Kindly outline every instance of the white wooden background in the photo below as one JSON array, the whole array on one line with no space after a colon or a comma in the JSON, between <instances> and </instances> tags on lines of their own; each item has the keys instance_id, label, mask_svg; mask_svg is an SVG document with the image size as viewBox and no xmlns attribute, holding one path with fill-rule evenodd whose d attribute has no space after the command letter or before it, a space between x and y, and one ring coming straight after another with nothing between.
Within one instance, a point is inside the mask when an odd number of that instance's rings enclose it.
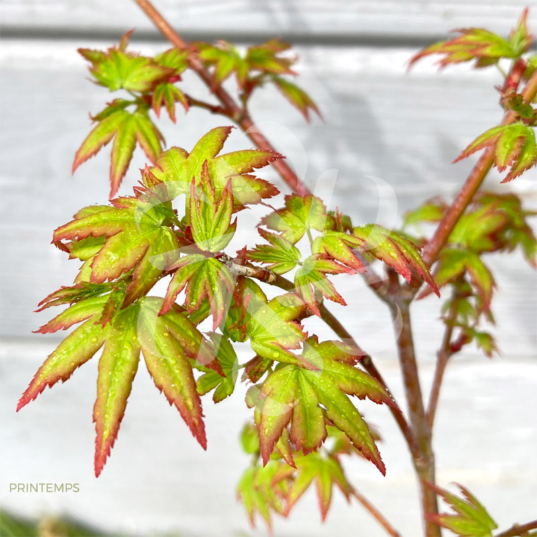
<instances>
[{"instance_id":1,"label":"white wooden background","mask_svg":"<svg viewBox=\"0 0 537 537\"><path fill-rule=\"evenodd\" d=\"M70 177L72 156L89 129L88 111L97 112L110 95L86 80L86 68L74 50L81 46L107 46L129 27L140 28L138 49L151 53L165 46L130 1L5 0L0 3L0 170L1 206L0 351L0 505L24 514L67 513L112 531L141 535L174 529L192 537L266 535L264 528L252 532L234 498L234 486L247 461L238 448L237 435L248 413L239 394L217 406L207 400L208 453L197 446L176 412L169 408L141 365L117 444L101 479L92 475L93 426L91 420L97 361L84 366L66 385L47 392L17 415L15 403L37 368L58 341L58 336L36 336L30 333L49 317L31 312L42 297L73 279L76 266L50 244L51 230L67 221L80 206L107 200L107 149ZM526 2L508 1L288 1L181 2L161 0L158 4L181 31L194 38L222 36L243 41L280 34L298 44L300 82L317 101L326 119L305 124L276 91L267 88L253 103L254 116L312 189L337 174L336 191L329 204L351 214L357 223L375 221L380 206L379 223L396 226L405 210L434 194L454 194L472 163L449 164L473 137L498 121L497 93L491 88L500 82L495 71L472 72L464 66L440 74L428 63L406 74L406 63L418 46L454 27L481 24L506 33ZM440 484L461 481L479 496L503 526L535 517L537 501L537 442L536 277L519 255L491 260L498 279L497 334L504 355L489 362L471 348L455 360L449 370L435 437ZM407 537L419 535L416 490L406 451L387 412L372 405L359 405L387 439L380 448L389 470L386 479L359 461L348 468L357 487L369 495ZM387 312L354 277L335 281L350 296L348 308L332 307L376 359L397 395L402 391ZM301 503L289 521L276 523L276 536L379 536L383 534L359 507L349 508L338 494L326 524L320 526L313 495ZM438 301L430 298L414 307L416 335L427 392L439 336ZM226 122L194 109L174 125L164 119L160 124L169 143L189 148L206 130ZM9 482L80 482L79 494L9 494ZM519 192L530 207L537 207L537 173L535 169L508 186L499 185L498 175L492 174L489 187ZM135 184L144 159L137 153L123 191ZM243 228L250 231L263 210L242 213ZM247 231L236 237L230 249L257 241L254 233ZM230 150L250 145L237 130L228 141ZM192 76L183 81L190 94L205 90ZM285 189L270 169L263 174ZM309 331L324 330L315 321L307 323ZM379 194L379 179L387 185ZM531 20L537 30L536 9Z\"/></svg>"}]
</instances>

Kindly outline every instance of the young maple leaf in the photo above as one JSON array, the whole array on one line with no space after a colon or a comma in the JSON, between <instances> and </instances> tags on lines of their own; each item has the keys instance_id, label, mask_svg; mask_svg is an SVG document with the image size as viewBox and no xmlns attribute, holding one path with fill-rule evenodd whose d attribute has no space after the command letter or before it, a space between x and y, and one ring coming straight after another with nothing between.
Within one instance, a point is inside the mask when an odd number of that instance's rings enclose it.
<instances>
[{"instance_id":1,"label":"young maple leaf","mask_svg":"<svg viewBox=\"0 0 537 537\"><path fill-rule=\"evenodd\" d=\"M213 400L216 403L220 402L229 396L234 392L236 382L238 374L239 363L233 346L228 339L221 335L213 332L209 334L211 341L210 348L221 366L225 377L221 376L218 372L203 367L204 374L198 378L196 385L198 393L202 396L214 389Z\"/></svg>"},{"instance_id":2,"label":"young maple leaf","mask_svg":"<svg viewBox=\"0 0 537 537\"><path fill-rule=\"evenodd\" d=\"M252 250L248 251L248 258L253 261L257 261L268 265L268 269L277 274L284 274L295 268L301 258L300 251L291 243L282 237L259 228L258 230L261 236L271 244L269 245L258 245Z\"/></svg>"},{"instance_id":3,"label":"young maple leaf","mask_svg":"<svg viewBox=\"0 0 537 537\"><path fill-rule=\"evenodd\" d=\"M349 502L350 498L351 488L348 482L340 463L336 457L330 455L326 456L316 452L295 457L296 469L285 465L280 465L273 478L273 483L276 484L285 479L289 481L289 489L286 495L286 499L284 515L288 516L296 503L313 483L315 483L322 521L324 522L328 513L331 503L334 485L338 487Z\"/></svg>"},{"instance_id":4,"label":"young maple leaf","mask_svg":"<svg viewBox=\"0 0 537 537\"><path fill-rule=\"evenodd\" d=\"M517 58L527 51L531 43L533 36L527 31L527 20L528 10L525 9L519 21L516 29L512 32L509 41L485 29L474 28L454 30L462 35L453 39L436 43L424 49L412 57L409 63L410 67L424 57L435 54L446 56L438 62L441 68L448 65L476 60L476 67L484 67L495 63L502 58Z\"/></svg>"},{"instance_id":5,"label":"young maple leaf","mask_svg":"<svg viewBox=\"0 0 537 537\"><path fill-rule=\"evenodd\" d=\"M95 474L99 476L116 439L139 362L140 352L143 353L148 370L158 388L163 391L169 402L176 406L198 442L206 449L206 439L200 398L198 394L189 359L196 360L206 366L221 370L203 336L185 316L174 308L162 317L157 316L163 300L155 298L147 298L116 313L108 324L103 328L100 321L107 296L100 297L100 306L94 298L83 300L70 307L46 325L49 331L57 330L85 320L82 325L75 329L46 360L19 401L17 411L34 399L47 387L69 379L75 370L94 356L104 344L104 349L99 362L97 398L94 409L94 418L97 433L95 457Z\"/></svg>"},{"instance_id":6,"label":"young maple leaf","mask_svg":"<svg viewBox=\"0 0 537 537\"><path fill-rule=\"evenodd\" d=\"M72 168L72 174L83 163L96 154L113 139L110 170L110 181L111 185L110 198L115 196L127 171L137 143L141 147L151 162L155 163L160 155L164 139L160 132L149 117L147 107L141 105L132 113L124 109L132 102L113 102L104 110L92 119L98 123L84 141L75 156Z\"/></svg>"},{"instance_id":7,"label":"young maple leaf","mask_svg":"<svg viewBox=\"0 0 537 537\"><path fill-rule=\"evenodd\" d=\"M244 504L251 526L255 528L255 515L259 514L265 521L271 531L272 527L271 511L280 515L284 515L284 506L283 499L286 492L286 485L281 479L279 483L273 483L275 474L281 466L277 461L272 461L264 466L251 466L244 472L237 486L237 498Z\"/></svg>"},{"instance_id":8,"label":"young maple leaf","mask_svg":"<svg viewBox=\"0 0 537 537\"><path fill-rule=\"evenodd\" d=\"M518 122L511 124L498 126L490 129L475 139L457 158L454 162L459 161L482 149L489 147L494 148L494 163L500 172L509 167L510 171L502 182L508 182L520 175L537 163L537 146L534 129L524 123Z\"/></svg>"},{"instance_id":9,"label":"young maple leaf","mask_svg":"<svg viewBox=\"0 0 537 537\"><path fill-rule=\"evenodd\" d=\"M118 198L112 202L116 206L94 206L81 210L74 216L74 220L55 230L53 237L54 242L65 241L77 242L92 237L105 237L104 243L93 256L89 268L89 281L96 284L116 279L125 273L134 269L131 282L127 290L124 305L128 305L138 298L146 294L177 257L179 245L176 236L170 226L176 218L169 201L158 203L142 196L141 198Z\"/></svg>"},{"instance_id":10,"label":"young maple leaf","mask_svg":"<svg viewBox=\"0 0 537 537\"><path fill-rule=\"evenodd\" d=\"M489 310L493 292L496 285L492 274L487 267L476 253L471 251L455 248L446 248L440 253L438 262L434 272L434 279L438 288L440 288L454 281L461 276L467 273L469 274L472 284L481 300L484 311ZM431 288L423 290L418 297L419 300L431 294Z\"/></svg>"},{"instance_id":11,"label":"young maple leaf","mask_svg":"<svg viewBox=\"0 0 537 537\"><path fill-rule=\"evenodd\" d=\"M268 302L262 290L248 287L244 292L243 297L245 310L246 330L252 348L256 354L266 359L295 364L301 364L301 358L290 351L299 349L305 336L299 324L293 321L305 310L305 304L296 294L290 293L277 297ZM311 366L310 362L305 362L305 366Z\"/></svg>"},{"instance_id":12,"label":"young maple leaf","mask_svg":"<svg viewBox=\"0 0 537 537\"><path fill-rule=\"evenodd\" d=\"M99 85L106 87L111 91L116 91L122 89L135 92L146 92L152 90L158 83L175 75L177 70L160 63L153 58L142 56L126 51L127 45L132 31L124 35L119 46L110 48L105 52L81 48L77 51L91 63L90 71Z\"/></svg>"},{"instance_id":13,"label":"young maple leaf","mask_svg":"<svg viewBox=\"0 0 537 537\"><path fill-rule=\"evenodd\" d=\"M302 297L304 301L315 315L321 316L315 295L315 289L319 292L326 298L343 305L347 305L342 296L338 293L332 283L326 276L328 274L355 274L354 270L343 265L337 262L327 255L323 254L316 254L307 258L295 274L294 280L296 292Z\"/></svg>"},{"instance_id":14,"label":"young maple leaf","mask_svg":"<svg viewBox=\"0 0 537 537\"><path fill-rule=\"evenodd\" d=\"M296 58L291 57L279 56L279 54L290 50L292 46L276 38L268 41L262 44L253 46L248 48L245 59L248 65L249 69L259 71L263 73L284 74L296 75L296 73L290 69L291 65L296 62Z\"/></svg>"},{"instance_id":15,"label":"young maple leaf","mask_svg":"<svg viewBox=\"0 0 537 537\"><path fill-rule=\"evenodd\" d=\"M315 112L322 119L322 114L313 99L301 88L297 85L289 81L278 76L273 76L271 79L274 84L283 95L304 117L309 123L310 119L310 111Z\"/></svg>"},{"instance_id":16,"label":"young maple leaf","mask_svg":"<svg viewBox=\"0 0 537 537\"><path fill-rule=\"evenodd\" d=\"M233 127L219 127L210 131L201 138L190 153L178 147L174 147L164 152L151 171L158 179L165 181L172 199L182 194L190 196L191 181L195 178L197 186L201 180L201 173L202 167L206 161L209 174L215 189L216 194L219 198L230 180L234 201L234 211L243 209L246 204L260 203L264 199L277 195L279 191L271 184L250 174L255 169L264 167L275 160L282 158L280 154L270 151L255 149L238 151L217 156L221 150Z\"/></svg>"},{"instance_id":17,"label":"young maple leaf","mask_svg":"<svg viewBox=\"0 0 537 537\"><path fill-rule=\"evenodd\" d=\"M384 474L385 468L369 428L351 401L348 396L353 395L361 399L368 398L377 403L383 403L397 408L391 397L374 378L349 363L349 352L319 352L319 346L306 345L306 352L303 356L305 363L316 365L315 370L305 368L300 365L287 364L271 373L262 384L256 406L255 416L260 440L260 451L265 464L268 460L276 443L285 428L291 423L291 439L297 451L307 453L317 450L327 437L326 424L332 424L345 433L356 448Z\"/></svg>"},{"instance_id":18,"label":"young maple leaf","mask_svg":"<svg viewBox=\"0 0 537 537\"><path fill-rule=\"evenodd\" d=\"M159 119L160 117L161 108L164 103L169 116L173 123L176 123L175 103L179 102L187 112L189 109L189 104L187 99L183 92L173 84L165 82L158 85L155 89L152 96L152 107Z\"/></svg>"},{"instance_id":19,"label":"young maple leaf","mask_svg":"<svg viewBox=\"0 0 537 537\"><path fill-rule=\"evenodd\" d=\"M360 227L353 228L353 236L364 242L357 249L382 261L399 273L410 283L413 271L423 279L435 293L439 296L439 292L434 280L431 275L428 268L422 259L416 246L411 242L396 232L388 230L376 224L370 224Z\"/></svg>"},{"instance_id":20,"label":"young maple leaf","mask_svg":"<svg viewBox=\"0 0 537 537\"><path fill-rule=\"evenodd\" d=\"M271 229L280 232L285 239L295 245L304 235L309 230L313 229L321 232L325 230L327 219L326 208L320 199L312 195L301 197L297 195L289 195L285 197L285 208L277 210L262 218L259 225L264 225Z\"/></svg>"},{"instance_id":21,"label":"young maple leaf","mask_svg":"<svg viewBox=\"0 0 537 537\"><path fill-rule=\"evenodd\" d=\"M356 272L366 272L362 262L352 250L359 247L363 244L363 240L350 234L334 231L325 231L322 236L317 237L312 244L312 254L318 254L325 255L330 257Z\"/></svg>"},{"instance_id":22,"label":"young maple leaf","mask_svg":"<svg viewBox=\"0 0 537 537\"><path fill-rule=\"evenodd\" d=\"M160 314L164 314L172 308L179 293L186 288L186 294L185 305L189 313L196 311L204 300L208 299L213 320L213 331L225 320L228 299L225 290L232 292L234 287L233 277L226 266L213 257L207 257L202 254L190 254L174 262L167 270L175 272L169 284Z\"/></svg>"},{"instance_id":23,"label":"young maple leaf","mask_svg":"<svg viewBox=\"0 0 537 537\"><path fill-rule=\"evenodd\" d=\"M441 488L434 485L428 485L440 496L452 507L456 514L426 514L427 518L436 524L440 526L448 529L460 537L491 537L493 532L498 526L482 505L466 488L461 485L458 486L462 493L463 499Z\"/></svg>"},{"instance_id":24,"label":"young maple leaf","mask_svg":"<svg viewBox=\"0 0 537 537\"><path fill-rule=\"evenodd\" d=\"M198 187L194 178L191 183L190 196L189 200L191 231L196 245L201 251L217 253L221 251L229 244L236 230L236 220L231 224L231 219L233 211L233 196L230 178L227 183L219 199L218 199L208 171L207 160L202 165L200 181Z\"/></svg>"}]
</instances>

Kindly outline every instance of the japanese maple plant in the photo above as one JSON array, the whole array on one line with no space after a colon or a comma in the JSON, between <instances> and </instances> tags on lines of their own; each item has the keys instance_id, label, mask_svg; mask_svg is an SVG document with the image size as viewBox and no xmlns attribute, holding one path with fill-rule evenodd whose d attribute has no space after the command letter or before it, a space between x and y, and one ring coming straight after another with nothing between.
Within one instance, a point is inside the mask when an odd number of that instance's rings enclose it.
<instances>
[{"instance_id":1,"label":"japanese maple plant","mask_svg":"<svg viewBox=\"0 0 537 537\"><path fill-rule=\"evenodd\" d=\"M498 525L479 502L463 485L457 495L436 485L432 432L444 371L451 357L473 341L488 357L498 351L494 339L482 326L493 321L491 306L496 283L487 263L488 255L520 249L531 266L536 267L537 242L527 219L536 214L524 209L518 196L506 190L496 194L479 190L490 169L495 165L509 183L537 162L536 128L537 56L529 54L532 37L527 27L527 9L507 39L480 28L461 29L453 39L432 45L413 57L411 64L428 55L439 55L441 66L474 61L477 68L497 67L505 79L497 89L504 120L479 136L459 155L458 160L480 151L480 158L453 202L435 198L407 214L401 231L375 225L353 226L350 215L327 211L258 129L249 113L248 102L259 89L272 83L307 120L320 111L307 93L292 82L294 58L288 45L276 39L252 46L242 53L228 42L187 44L147 0L135 0L173 46L152 58L131 52L128 33L108 50L80 49L97 84L120 94L91 119L95 125L74 157L73 171L111 142L110 204L83 207L71 220L54 231L52 244L82 264L74 283L50 294L40 303L40 310L55 306L68 307L37 331L44 334L77 326L44 362L19 402L18 410L34 399L48 386L68 379L76 369L100 351L94 419L96 425L95 474L99 476L114 445L141 356L157 387L175 407L201 447L207 446L201 399L211 393L215 403L232 396L241 370L241 380L250 384L245 401L253 416L242 432L242 446L252 458L237 487L252 524L259 515L270 527L273 516L287 516L305 491L315 483L322 519L326 518L335 484L347 498L359 501L391 536L399 535L392 525L351 483L344 469L346 457L361 456L385 474L386 470L377 446L378 434L368 426L355 402L367 398L391 412L407 444L420 488L424 535L439 537L443 527L460 536L492 536ZM370 356L330 311L327 300L346 305L335 276L344 274L360 276L400 322L396 336L406 402L396 401ZM442 295L441 314L446 329L439 347L432 392L426 405L420 384L412 331L410 304L430 294ZM178 108L199 107L224 118L223 125L208 132L191 148L165 147L155 121L165 112L175 123ZM240 223L241 212L254 203L271 208L259 223L259 245L233 253L226 250ZM137 144L149 160L132 195L118 194ZM255 176L255 170L271 165L290 189L283 207L273 208L268 200L280 193L273 184ZM199 75L213 96L212 102L184 93L180 76L187 70ZM257 148L225 153L224 147L232 122L244 131ZM310 318L320 317L336 335L335 340L306 333ZM537 521L511 527L495 536L536 535ZM251 360L239 364L234 344L246 342L251 346ZM162 279L168 281L165 297L150 296L152 288ZM453 509L446 514L438 510L438 495ZM207 319L210 331L202 332L199 324ZM418 230L435 229L428 237Z\"/></svg>"}]
</instances>

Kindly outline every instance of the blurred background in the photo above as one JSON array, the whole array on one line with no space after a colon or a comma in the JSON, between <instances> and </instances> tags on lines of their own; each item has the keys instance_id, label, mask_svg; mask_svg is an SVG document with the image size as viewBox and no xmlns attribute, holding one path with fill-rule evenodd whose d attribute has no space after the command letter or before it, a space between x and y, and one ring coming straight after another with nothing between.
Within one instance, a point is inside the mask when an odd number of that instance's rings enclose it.
<instances>
[{"instance_id":1,"label":"blurred background","mask_svg":"<svg viewBox=\"0 0 537 537\"><path fill-rule=\"evenodd\" d=\"M135 4L128 0L0 0L0 185L1 191L0 508L26 517L67 516L115 535L144 536L171 533L191 537L239 537L268 535L263 525L253 531L235 497L235 485L249 459L239 448L238 435L250 413L243 403L244 385L218 406L205 397L209 451L202 451L179 416L156 389L142 365L139 370L112 457L99 480L93 476L94 427L91 418L97 370L97 359L80 368L68 383L48 391L17 415L15 404L35 372L62 337L31 334L51 316L32 313L43 296L73 280L77 265L50 244L52 232L82 206L108 201L109 147L70 176L73 155L91 128L87 112L97 113L111 97L106 90L89 82L85 61L75 52L78 47L106 48L133 27L132 49L150 54L169 48ZM450 163L475 136L499 122L501 115L495 86L502 81L496 70L473 71L466 65L440 72L428 61L407 73L407 61L419 48L445 37L450 29L477 25L507 35L527 2L520 0L155 0L156 5L187 40L225 39L245 46L278 36L292 43L300 58L298 83L310 93L324 115L324 122L315 117L309 125L272 87L260 91L252 100L253 118L310 187L353 218L356 224L371 222L397 228L405 211L436 194L452 197L475 161ZM439 483L462 482L486 505L501 527L535 517L537 498L537 278L519 254L489 258L499 284L494 309L499 324L494 331L503 356L488 360L471 347L451 362L441 397L435 441ZM416 489L408 453L387 410L363 403L360 407L385 438L380 447L389 472L385 478L366 462L356 461L347 466L350 479L406 537L421 533ZM338 277L337 287L345 290L349 307L329 306L375 359L397 397L402 391L388 311L356 278ZM349 506L337 491L327 522L321 526L315 496L311 490L288 519L275 521L276 537L382 536L382 531L360 506ZM431 297L414 305L414 323L424 390L427 394L442 330L438 300ZM169 144L190 149L205 131L229 122L196 109L185 115L181 110L176 126L163 116L158 124ZM499 185L499 175L491 173L487 188L519 193L529 208L537 209L537 169L508 185ZM79 483L79 493L10 493L10 483ZM242 212L243 229L230 248L256 244L256 221L267 209ZM145 159L138 149L120 193L127 193L138 180ZM210 96L196 77L187 74L182 87L192 94ZM250 142L236 129L226 145L227 151L251 146ZM273 171L259 173L289 193ZM331 337L323 326L308 322L306 329ZM530 28L537 32L536 8L529 17ZM337 178L333 195L321 188ZM238 358L245 362L251 355L245 347Z\"/></svg>"}]
</instances>

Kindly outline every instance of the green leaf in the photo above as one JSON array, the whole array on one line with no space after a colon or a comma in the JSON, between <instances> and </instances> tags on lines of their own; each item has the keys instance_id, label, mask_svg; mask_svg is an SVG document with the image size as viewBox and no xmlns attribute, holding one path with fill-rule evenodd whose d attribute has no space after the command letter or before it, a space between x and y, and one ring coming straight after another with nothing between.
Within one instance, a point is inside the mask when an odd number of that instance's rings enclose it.
<instances>
[{"instance_id":1,"label":"green leaf","mask_svg":"<svg viewBox=\"0 0 537 537\"><path fill-rule=\"evenodd\" d=\"M181 51L174 47L167 50L155 56L154 61L159 65L168 68L173 69L175 75L179 75L187 69L188 65L188 59L191 52L187 50Z\"/></svg>"},{"instance_id":2,"label":"green leaf","mask_svg":"<svg viewBox=\"0 0 537 537\"><path fill-rule=\"evenodd\" d=\"M104 119L99 119L97 124L84 141L76 153L72 168L73 173L84 162L95 155L113 139L111 158L110 177L111 187L110 198L115 196L128 168L137 143L138 143L152 163L156 162L162 150L163 137L154 124L150 120L146 109L138 108L133 114L123 109L114 110L108 114L104 114ZM105 110L95 118L103 116Z\"/></svg>"},{"instance_id":3,"label":"green leaf","mask_svg":"<svg viewBox=\"0 0 537 537\"><path fill-rule=\"evenodd\" d=\"M359 247L363 244L363 240L345 233L334 231L325 231L323 235L315 239L312 246L312 254L324 254L338 261L356 272L364 272L365 269L361 261L352 250Z\"/></svg>"},{"instance_id":4,"label":"green leaf","mask_svg":"<svg viewBox=\"0 0 537 537\"><path fill-rule=\"evenodd\" d=\"M354 270L339 264L328 256L323 254L316 254L307 258L295 274L294 282L296 291L303 299L314 314L320 317L321 315L317 304L316 291L326 298L343 305L347 305L342 296L338 293L332 283L326 276L328 274L354 274Z\"/></svg>"},{"instance_id":5,"label":"green leaf","mask_svg":"<svg viewBox=\"0 0 537 537\"><path fill-rule=\"evenodd\" d=\"M472 284L480 298L485 311L489 310L493 292L496 285L492 274L477 254L470 251L453 248L447 248L442 251L439 256L439 260L434 272L434 279L439 289L466 273L469 274ZM430 290L426 289L419 294L418 300L430 294Z\"/></svg>"},{"instance_id":6,"label":"green leaf","mask_svg":"<svg viewBox=\"0 0 537 537\"><path fill-rule=\"evenodd\" d=\"M367 425L348 397L352 395L362 399L367 397L377 403L384 403L396 408L395 404L389 395L377 381L366 373L348 364L310 350L308 358L316 365L315 370L305 368L299 365L284 365L272 372L262 384L256 410L256 421L259 433L261 454L264 462L267 462L277 441L286 427L291 423L291 438L296 448L306 453L317 450L327 437L326 427L327 423L332 424L345 433L355 446L364 456L375 464L384 475L385 469L370 431Z\"/></svg>"},{"instance_id":7,"label":"green leaf","mask_svg":"<svg viewBox=\"0 0 537 537\"><path fill-rule=\"evenodd\" d=\"M226 41L220 40L216 45L200 42L193 43L198 50L198 57L208 66L214 66L213 77L211 88L214 91L225 80L233 73L235 73L239 87L242 88L246 80L248 72L248 64L240 55L234 46Z\"/></svg>"},{"instance_id":8,"label":"green leaf","mask_svg":"<svg viewBox=\"0 0 537 537\"><path fill-rule=\"evenodd\" d=\"M256 169L261 168L282 157L276 152L260 150L248 150L238 151L217 156L222 149L225 142L231 131L232 127L219 127L210 131L201 138L189 154L183 149L175 147L165 151L151 170L156 177L166 182L172 199L182 194L189 196L192 179L196 179L196 187L200 183L203 163L207 161L209 175L213 183L217 197L220 197L230 179L234 200L234 210L243 209L246 204L260 203L264 199L271 197L280 193L272 184L248 174Z\"/></svg>"},{"instance_id":9,"label":"green leaf","mask_svg":"<svg viewBox=\"0 0 537 537\"><path fill-rule=\"evenodd\" d=\"M248 48L245 60L248 65L249 69L259 71L263 73L282 74L296 74L289 67L295 62L292 57L279 56L280 53L290 50L291 46L278 39L272 39L264 43Z\"/></svg>"},{"instance_id":10,"label":"green leaf","mask_svg":"<svg viewBox=\"0 0 537 537\"><path fill-rule=\"evenodd\" d=\"M108 280L113 280L133 269L132 280L127 290L125 305L129 304L149 291L167 268L174 262L177 257L179 247L176 236L170 227L175 218L170 202L154 197L154 192L141 191L139 198L121 198L114 200L115 207L104 206L92 211L78 213L72 221L54 231L54 241L78 241L92 237L105 237L105 243L92 260L90 279L91 283L102 283Z\"/></svg>"},{"instance_id":11,"label":"green leaf","mask_svg":"<svg viewBox=\"0 0 537 537\"><path fill-rule=\"evenodd\" d=\"M295 84L278 76L273 76L272 80L276 86L287 100L301 113L308 122L310 121L310 111L315 112L321 119L322 117L321 113L316 104L312 99L305 91Z\"/></svg>"},{"instance_id":12,"label":"green leaf","mask_svg":"<svg viewBox=\"0 0 537 537\"><path fill-rule=\"evenodd\" d=\"M154 90L152 98L152 107L158 117L160 118L160 113L162 105L164 104L170 118L174 123L176 122L175 103L178 102L184 107L185 111L189 111L189 104L187 99L183 92L173 84L169 83L161 83Z\"/></svg>"},{"instance_id":13,"label":"green leaf","mask_svg":"<svg viewBox=\"0 0 537 537\"><path fill-rule=\"evenodd\" d=\"M424 49L412 57L409 65L411 66L418 61L427 56L438 54L445 56L438 63L442 69L448 65L476 60L476 67L482 67L495 63L502 58L516 58L520 56L522 52L519 47L513 47L514 41L510 42L499 36L485 29L479 28L469 28L456 30L461 35L453 39L436 43Z\"/></svg>"},{"instance_id":14,"label":"green leaf","mask_svg":"<svg viewBox=\"0 0 537 537\"><path fill-rule=\"evenodd\" d=\"M112 47L106 52L95 51L87 49L78 49L79 53L91 63L90 71L99 84L106 87L111 91L122 89L135 92L144 92L152 90L157 84L175 74L175 70L158 63L149 57L142 56Z\"/></svg>"},{"instance_id":15,"label":"green leaf","mask_svg":"<svg viewBox=\"0 0 537 537\"><path fill-rule=\"evenodd\" d=\"M224 374L211 349L201 334L183 314L174 308L165 315L159 316L163 300L154 298L147 298L131 306L113 313L104 329L101 320L106 304L94 309L93 315L71 333L46 360L19 401L17 411L34 399L48 386L52 386L60 380L66 381L77 368L94 356L104 343L104 350L99 362L98 389L94 412L97 433L95 457L95 473L99 475L114 444L125 409L142 349L149 372L158 388L163 391L170 403L175 405L199 442L205 449L206 441L200 397L197 393L190 360ZM83 304L82 300L67 310L69 312Z\"/></svg>"},{"instance_id":16,"label":"green leaf","mask_svg":"<svg viewBox=\"0 0 537 537\"><path fill-rule=\"evenodd\" d=\"M303 237L307 230L313 229L321 232L325 230L325 226L327 218L326 209L321 200L313 195L309 195L303 198L297 195L290 195L285 197L285 208L276 211L264 217L261 221L260 225L264 225L271 229L282 233L283 237L294 245Z\"/></svg>"},{"instance_id":17,"label":"green leaf","mask_svg":"<svg viewBox=\"0 0 537 537\"><path fill-rule=\"evenodd\" d=\"M518 57L523 54L529 49L533 39L533 35L529 31L527 25L527 17L530 9L526 7L523 11L516 28L511 32L509 40L511 47Z\"/></svg>"},{"instance_id":18,"label":"green leaf","mask_svg":"<svg viewBox=\"0 0 537 537\"><path fill-rule=\"evenodd\" d=\"M277 274L284 274L295 268L301 257L300 251L288 241L286 239L275 234L272 234L262 229L258 229L261 236L271 244L269 245L256 245L256 247L248 252L248 257L253 261L257 261L268 265L268 269Z\"/></svg>"},{"instance_id":19,"label":"green leaf","mask_svg":"<svg viewBox=\"0 0 537 537\"><path fill-rule=\"evenodd\" d=\"M370 224L360 227L355 227L352 234L363 242L358 249L382 261L399 273L410 283L412 279L412 270L421 277L432 289L439 296L439 292L426 264L422 259L416 246L411 242L401 235L394 231L390 231L376 224Z\"/></svg>"},{"instance_id":20,"label":"green leaf","mask_svg":"<svg viewBox=\"0 0 537 537\"><path fill-rule=\"evenodd\" d=\"M502 182L507 182L512 180L526 171L537 163L537 146L534 129L520 122L507 125L503 125L490 129L475 139L460 155L454 162L457 162L484 148L490 147L494 147L494 163L500 172L509 167L511 169Z\"/></svg>"},{"instance_id":21,"label":"green leaf","mask_svg":"<svg viewBox=\"0 0 537 537\"><path fill-rule=\"evenodd\" d=\"M333 486L337 486L349 501L351 488L349 484L338 459L332 456L324 456L319 453L309 453L295 458L296 471L293 476L292 483L286 496L285 516L288 516L293 507L311 485L315 483L322 521L324 522L328 513L331 503ZM281 470L274 476L274 480L277 484L280 479L289 477L289 471Z\"/></svg>"},{"instance_id":22,"label":"green leaf","mask_svg":"<svg viewBox=\"0 0 537 537\"><path fill-rule=\"evenodd\" d=\"M232 239L236 229L236 220L231 224L231 219L233 211L233 197L230 179L218 199L209 174L206 160L203 165L199 187L196 187L195 179L192 180L190 194L190 215L192 235L198 248L203 251L216 253L224 249Z\"/></svg>"},{"instance_id":23,"label":"green leaf","mask_svg":"<svg viewBox=\"0 0 537 537\"><path fill-rule=\"evenodd\" d=\"M411 225L418 227L420 223L436 223L440 222L444 215L444 214L448 207L444 200L438 198L434 198L425 202L416 209L407 212L404 216L404 222L403 227L405 228Z\"/></svg>"},{"instance_id":24,"label":"green leaf","mask_svg":"<svg viewBox=\"0 0 537 537\"><path fill-rule=\"evenodd\" d=\"M295 364L300 363L300 358L290 351L300 349L300 345L304 338L304 334L299 324L293 322L304 310L304 304L298 296L293 294L288 294L275 298L269 302L263 293L258 294L248 287L244 292L243 298L245 303L246 313L246 328L252 349L260 356L267 359Z\"/></svg>"},{"instance_id":25,"label":"green leaf","mask_svg":"<svg viewBox=\"0 0 537 537\"><path fill-rule=\"evenodd\" d=\"M433 485L429 486L450 505L456 514L428 514L427 517L432 521L438 525L446 528L461 537L492 537L492 530L496 529L497 525L481 504L465 487L458 485L462 494L462 498L448 492L448 491Z\"/></svg>"},{"instance_id":26,"label":"green leaf","mask_svg":"<svg viewBox=\"0 0 537 537\"><path fill-rule=\"evenodd\" d=\"M239 365L235 351L232 345L228 339L221 335L216 333L211 333L210 336L212 343L211 348L221 366L224 373L225 377L214 371L207 371L198 379L196 384L197 390L200 395L204 395L214 389L213 400L216 404L231 395L234 391L237 378Z\"/></svg>"},{"instance_id":27,"label":"green leaf","mask_svg":"<svg viewBox=\"0 0 537 537\"><path fill-rule=\"evenodd\" d=\"M284 513L283 502L281 498L284 489L278 484L273 484L274 477L280 466L276 461L272 461L263 467L253 466L248 468L242 476L238 484L237 491L237 495L244 505L252 527L255 527L255 517L257 513L264 519L270 530L272 526L271 511L281 515Z\"/></svg>"},{"instance_id":28,"label":"green leaf","mask_svg":"<svg viewBox=\"0 0 537 537\"><path fill-rule=\"evenodd\" d=\"M224 321L228 302L228 296L224 290L232 291L234 287L234 281L227 267L213 257L206 257L202 254L190 254L181 258L168 268L175 271L169 284L161 313L163 314L170 310L180 292L186 287L186 296L185 305L189 313L197 310L204 299L208 298L213 319L213 331Z\"/></svg>"}]
</instances>

